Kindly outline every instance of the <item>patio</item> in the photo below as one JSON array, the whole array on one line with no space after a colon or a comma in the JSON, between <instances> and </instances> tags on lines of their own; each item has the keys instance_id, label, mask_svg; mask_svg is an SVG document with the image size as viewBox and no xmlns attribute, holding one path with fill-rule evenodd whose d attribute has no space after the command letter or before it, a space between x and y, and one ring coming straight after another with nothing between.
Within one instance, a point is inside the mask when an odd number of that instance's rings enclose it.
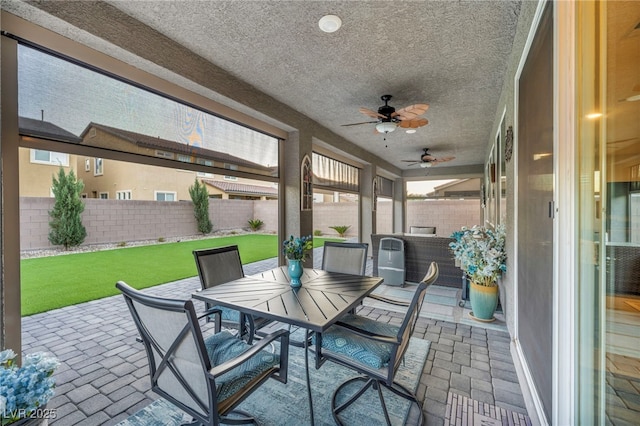
<instances>
[{"instance_id":1,"label":"patio","mask_svg":"<svg viewBox=\"0 0 640 426\"><path fill-rule=\"evenodd\" d=\"M23 351L28 352L43 350L51 352L62 362L55 375L57 384L56 393L47 408L55 408L57 416L51 423L58 425L114 425L141 409L158 397L150 391L146 357L142 345L135 340L136 331L122 296L115 296L23 318ZM432 345L421 376L417 394L422 401L427 424L470 424L480 420L492 424L530 424L511 356L509 336L499 316L495 323L487 324L469 321L466 309L457 305L460 290L435 285L429 289L414 336L431 341ZM173 298L188 298L200 285L198 276L147 289L148 293ZM358 312L379 321L397 322L403 315L368 299ZM276 258L243 266L247 276L276 266ZM397 295L405 289L382 286L381 292ZM315 262L318 268L321 261L321 249L316 249ZM371 275L372 263L368 261L367 273Z\"/></svg>"}]
</instances>

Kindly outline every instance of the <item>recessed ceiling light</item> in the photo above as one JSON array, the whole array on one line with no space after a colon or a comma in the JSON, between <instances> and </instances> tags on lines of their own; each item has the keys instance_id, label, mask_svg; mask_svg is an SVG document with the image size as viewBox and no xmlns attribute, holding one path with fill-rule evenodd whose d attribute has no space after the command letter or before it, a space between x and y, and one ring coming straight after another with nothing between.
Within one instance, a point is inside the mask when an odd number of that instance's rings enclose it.
<instances>
[{"instance_id":1,"label":"recessed ceiling light","mask_svg":"<svg viewBox=\"0 0 640 426\"><path fill-rule=\"evenodd\" d=\"M406 133L411 134L417 133L415 132L418 130L414 129L408 129L407 128Z\"/></svg>"},{"instance_id":2,"label":"recessed ceiling light","mask_svg":"<svg viewBox=\"0 0 640 426\"><path fill-rule=\"evenodd\" d=\"M325 15L320 19L318 24L321 30L327 33L332 33L336 31L341 27L342 23L341 19L335 15Z\"/></svg>"}]
</instances>

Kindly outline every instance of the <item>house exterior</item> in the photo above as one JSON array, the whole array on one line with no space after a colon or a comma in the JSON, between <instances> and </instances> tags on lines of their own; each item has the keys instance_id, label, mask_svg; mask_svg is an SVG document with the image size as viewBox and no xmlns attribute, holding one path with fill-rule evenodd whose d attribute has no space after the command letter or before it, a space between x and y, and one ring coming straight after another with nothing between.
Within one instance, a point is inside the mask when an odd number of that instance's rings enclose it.
<instances>
[{"instance_id":1,"label":"house exterior","mask_svg":"<svg viewBox=\"0 0 640 426\"><path fill-rule=\"evenodd\" d=\"M76 155L34 148L19 148L19 165L21 172L19 191L21 196L34 197L49 197L53 195L51 191L52 185L52 179L62 167L67 175L71 170L77 175L76 161ZM70 132L50 122L24 117L19 117L19 127L22 134L35 140L40 139L52 139L72 143L80 143L81 139Z\"/></svg>"},{"instance_id":2,"label":"house exterior","mask_svg":"<svg viewBox=\"0 0 640 426\"><path fill-rule=\"evenodd\" d=\"M166 169L155 166L140 164L132 167L130 163L97 157L77 156L77 173L86 185L82 197L125 200L142 200L171 201L190 200L189 189L197 178L206 183L211 197L223 199L249 197L277 198L277 189L254 180L225 175L217 176L211 173L177 169ZM230 155L190 146L163 139L95 123L91 123L81 134L82 144L117 150L122 150L146 156L175 159L185 163L199 163L211 166L220 164L220 168L241 171L258 169L267 170L264 167Z\"/></svg>"}]
</instances>

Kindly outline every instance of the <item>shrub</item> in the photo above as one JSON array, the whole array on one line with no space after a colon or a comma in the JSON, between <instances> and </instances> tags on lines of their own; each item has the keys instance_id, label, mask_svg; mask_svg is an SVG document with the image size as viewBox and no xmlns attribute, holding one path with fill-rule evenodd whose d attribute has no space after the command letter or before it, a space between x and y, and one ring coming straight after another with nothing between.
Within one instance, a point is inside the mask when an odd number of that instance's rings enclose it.
<instances>
[{"instance_id":1,"label":"shrub","mask_svg":"<svg viewBox=\"0 0 640 426\"><path fill-rule=\"evenodd\" d=\"M117 247L125 247L127 243L124 241L120 242L117 245Z\"/></svg>"},{"instance_id":2,"label":"shrub","mask_svg":"<svg viewBox=\"0 0 640 426\"><path fill-rule=\"evenodd\" d=\"M258 219L251 219L247 221L252 231L258 231L264 224L264 222L262 220Z\"/></svg>"},{"instance_id":3,"label":"shrub","mask_svg":"<svg viewBox=\"0 0 640 426\"><path fill-rule=\"evenodd\" d=\"M163 237L159 237L157 241L161 243L164 242L165 242L165 238Z\"/></svg>"},{"instance_id":4,"label":"shrub","mask_svg":"<svg viewBox=\"0 0 640 426\"><path fill-rule=\"evenodd\" d=\"M62 167L60 166L57 177L53 177L52 191L55 198L53 209L49 213L52 219L49 223L50 229L48 237L49 241L54 245L63 245L65 249L80 245L85 239L87 234L85 228L82 223L81 214L84 210L85 206L80 197L80 194L84 187L83 182L77 180L73 170L67 175Z\"/></svg>"},{"instance_id":5,"label":"shrub","mask_svg":"<svg viewBox=\"0 0 640 426\"><path fill-rule=\"evenodd\" d=\"M313 231L313 235L316 236L321 236L322 234L321 230L317 229Z\"/></svg>"},{"instance_id":6,"label":"shrub","mask_svg":"<svg viewBox=\"0 0 640 426\"><path fill-rule=\"evenodd\" d=\"M205 184L201 182L196 178L193 186L189 186L189 191L194 207L194 212L197 223L198 231L203 234L207 234L211 232L213 226L209 218L209 195Z\"/></svg>"},{"instance_id":7,"label":"shrub","mask_svg":"<svg viewBox=\"0 0 640 426\"><path fill-rule=\"evenodd\" d=\"M334 230L338 233L339 237L344 238L347 231L351 226L349 225L341 225L337 226L330 226L329 228Z\"/></svg>"}]
</instances>

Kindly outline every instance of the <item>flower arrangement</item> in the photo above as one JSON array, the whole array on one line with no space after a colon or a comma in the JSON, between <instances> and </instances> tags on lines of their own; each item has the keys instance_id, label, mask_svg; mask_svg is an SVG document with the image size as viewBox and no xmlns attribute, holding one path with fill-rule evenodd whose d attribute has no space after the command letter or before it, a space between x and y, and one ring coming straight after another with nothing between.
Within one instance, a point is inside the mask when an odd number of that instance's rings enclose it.
<instances>
[{"instance_id":1,"label":"flower arrangement","mask_svg":"<svg viewBox=\"0 0 640 426\"><path fill-rule=\"evenodd\" d=\"M46 353L40 352L26 355L23 360L22 367L17 366L15 360L16 354L11 349L0 352L0 415L2 426L7 425L23 418L28 418L37 410L43 408L54 394L55 382L51 376L59 364L56 358Z\"/></svg>"},{"instance_id":2,"label":"flower arrangement","mask_svg":"<svg viewBox=\"0 0 640 426\"><path fill-rule=\"evenodd\" d=\"M292 234L288 239L283 242L283 253L286 258L290 260L305 260L308 256L308 252L313 249L313 240L311 235L302 237L294 237Z\"/></svg>"},{"instance_id":3,"label":"flower arrangement","mask_svg":"<svg viewBox=\"0 0 640 426\"><path fill-rule=\"evenodd\" d=\"M454 232L450 237L456 240L450 243L449 247L461 268L472 282L485 286L493 286L498 278L506 271L505 232L505 225L499 225L494 229L483 227L475 225L470 229L463 226L461 230Z\"/></svg>"}]
</instances>

